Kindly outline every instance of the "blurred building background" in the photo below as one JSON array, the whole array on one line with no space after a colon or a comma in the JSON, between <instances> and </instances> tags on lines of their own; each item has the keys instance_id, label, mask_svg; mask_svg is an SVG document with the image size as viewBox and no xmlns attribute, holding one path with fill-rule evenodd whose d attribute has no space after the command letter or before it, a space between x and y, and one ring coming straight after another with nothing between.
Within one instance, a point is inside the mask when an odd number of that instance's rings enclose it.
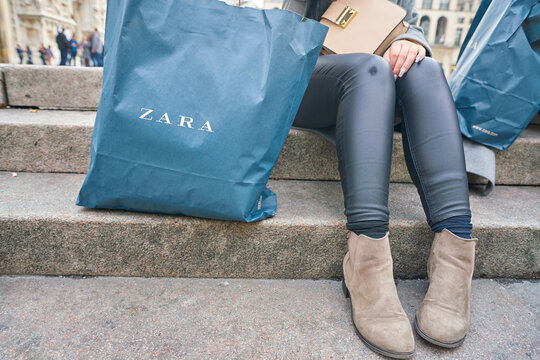
<instances>
[{"instance_id":1,"label":"blurred building background","mask_svg":"<svg viewBox=\"0 0 540 360\"><path fill-rule=\"evenodd\" d=\"M267 9L273 9L275 8L280 9L282 5L282 0L264 0L264 8Z\"/></svg>"},{"instance_id":2,"label":"blurred building background","mask_svg":"<svg viewBox=\"0 0 540 360\"><path fill-rule=\"evenodd\" d=\"M466 35L477 10L481 0L416 0L416 8L419 13L419 19L418 24L424 29L424 33L426 38L433 50L433 58L440 62L447 77L449 77L455 66L461 45Z\"/></svg>"},{"instance_id":3,"label":"blurred building background","mask_svg":"<svg viewBox=\"0 0 540 360\"><path fill-rule=\"evenodd\" d=\"M91 34L95 27L104 35L106 4L107 0L0 0L0 62L7 63L18 63L19 61L16 51L17 43L25 49L28 44L35 55L34 60L39 60L37 52L42 42L46 48L50 45L55 57L54 64L58 64L60 56L56 42L57 28L63 27L69 40L72 36L79 42L84 35ZM39 61L33 63L40 63Z\"/></svg>"}]
</instances>

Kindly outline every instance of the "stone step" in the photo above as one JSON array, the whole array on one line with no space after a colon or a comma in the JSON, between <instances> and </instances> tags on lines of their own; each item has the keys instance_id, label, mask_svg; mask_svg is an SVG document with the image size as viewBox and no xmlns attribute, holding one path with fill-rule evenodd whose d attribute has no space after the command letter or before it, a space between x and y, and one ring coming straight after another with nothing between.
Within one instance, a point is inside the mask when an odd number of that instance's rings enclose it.
<instances>
[{"instance_id":1,"label":"stone step","mask_svg":"<svg viewBox=\"0 0 540 360\"><path fill-rule=\"evenodd\" d=\"M85 175L78 174L18 173L0 172L0 274L202 277L263 278L333 278L342 276L342 260L346 250L346 236L344 209L340 183L331 181L270 180L269 187L278 194L278 211L275 217L259 222L247 223L132 212L87 209L76 206L75 201ZM479 237L475 276L482 277L534 278L540 275L540 249L537 242L540 237L540 192L538 187L518 186L501 186L488 197L470 193L475 237ZM432 238L416 190L412 184L391 183L389 204L391 218L390 227L395 275L401 278L417 278L426 276L426 263Z\"/></svg>"},{"instance_id":2,"label":"stone step","mask_svg":"<svg viewBox=\"0 0 540 360\"><path fill-rule=\"evenodd\" d=\"M4 64L0 64L0 107L4 107L8 105L4 76L3 69L5 65Z\"/></svg>"},{"instance_id":3,"label":"stone step","mask_svg":"<svg viewBox=\"0 0 540 360\"><path fill-rule=\"evenodd\" d=\"M110 277L80 278L25 276L2 276L0 280L0 297L2 301L2 335L0 339L0 359L40 359L49 358L74 359L339 359L382 359L364 345L356 334L352 323L349 300L343 297L340 282L329 280L280 280L161 278L122 278ZM538 359L538 319L540 315L540 283L535 281L493 280L473 280L471 295L471 328L462 346L451 350L432 346L415 334L415 359ZM397 290L401 303L411 322L428 286L425 280L398 280Z\"/></svg>"},{"instance_id":4,"label":"stone step","mask_svg":"<svg viewBox=\"0 0 540 360\"><path fill-rule=\"evenodd\" d=\"M102 88L102 68L37 65L1 65L0 70L3 75L6 93L4 97L5 105L34 107L43 108L96 110L98 106Z\"/></svg>"},{"instance_id":5,"label":"stone step","mask_svg":"<svg viewBox=\"0 0 540 360\"><path fill-rule=\"evenodd\" d=\"M22 109L1 109L0 117L0 170L14 171L83 173L87 172L90 156L90 143L96 112L89 111L36 110ZM273 179L319 180L339 180L336 150L334 145L321 136L305 130L292 129L271 175ZM507 151L496 151L497 165L496 183L500 185L540 185L540 125L530 125ZM397 131L394 135L394 146L391 178L392 182L411 182L403 154L401 134ZM470 183L483 183L479 179L471 177Z\"/></svg>"}]
</instances>

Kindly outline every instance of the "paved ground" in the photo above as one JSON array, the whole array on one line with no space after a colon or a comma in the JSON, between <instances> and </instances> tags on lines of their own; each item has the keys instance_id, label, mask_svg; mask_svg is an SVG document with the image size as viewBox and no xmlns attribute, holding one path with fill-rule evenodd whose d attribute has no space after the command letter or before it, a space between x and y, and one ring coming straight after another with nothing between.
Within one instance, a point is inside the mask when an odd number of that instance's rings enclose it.
<instances>
[{"instance_id":1,"label":"paved ground","mask_svg":"<svg viewBox=\"0 0 540 360\"><path fill-rule=\"evenodd\" d=\"M0 359L309 359L380 359L366 348L353 331L348 300L342 296L340 283L332 280L269 280L157 278L123 278L105 277L83 278L27 276L1 276L0 281ZM429 345L416 337L416 359L538 359L539 337L540 281L487 280L473 280L472 328L463 346L455 350L443 350ZM399 281L398 290L404 307L411 319L427 287L425 280Z\"/></svg>"}]
</instances>

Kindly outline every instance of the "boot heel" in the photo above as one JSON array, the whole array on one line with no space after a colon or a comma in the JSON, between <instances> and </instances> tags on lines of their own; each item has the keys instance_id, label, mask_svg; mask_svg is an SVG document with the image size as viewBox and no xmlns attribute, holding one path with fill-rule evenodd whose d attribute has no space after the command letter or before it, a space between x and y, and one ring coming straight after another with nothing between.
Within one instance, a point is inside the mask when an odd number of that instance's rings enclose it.
<instances>
[{"instance_id":1,"label":"boot heel","mask_svg":"<svg viewBox=\"0 0 540 360\"><path fill-rule=\"evenodd\" d=\"M350 294L345 283L345 281L343 278L342 283L342 287L344 294L345 298L349 298L350 296Z\"/></svg>"}]
</instances>

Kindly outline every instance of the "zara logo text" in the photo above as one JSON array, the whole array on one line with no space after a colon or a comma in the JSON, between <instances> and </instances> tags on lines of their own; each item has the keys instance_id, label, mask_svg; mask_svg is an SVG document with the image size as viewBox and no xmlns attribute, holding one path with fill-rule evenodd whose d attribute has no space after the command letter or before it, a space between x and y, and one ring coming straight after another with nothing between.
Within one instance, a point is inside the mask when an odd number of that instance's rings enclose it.
<instances>
[{"instance_id":1,"label":"zara logo text","mask_svg":"<svg viewBox=\"0 0 540 360\"><path fill-rule=\"evenodd\" d=\"M198 128L194 127L194 118L182 115L178 115L177 126L198 130L202 131L213 132L209 121L206 121L202 126ZM155 111L153 109L141 108L142 114L138 117L141 119L153 121L153 117L149 115ZM154 121L165 124L173 125L169 117L168 113L163 113L159 119Z\"/></svg>"}]
</instances>

